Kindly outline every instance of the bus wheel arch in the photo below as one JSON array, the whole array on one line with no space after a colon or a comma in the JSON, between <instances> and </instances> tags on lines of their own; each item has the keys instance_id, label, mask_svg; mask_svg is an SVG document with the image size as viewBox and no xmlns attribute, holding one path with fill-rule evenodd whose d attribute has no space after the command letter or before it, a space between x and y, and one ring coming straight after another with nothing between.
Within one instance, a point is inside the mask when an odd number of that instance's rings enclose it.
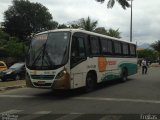
<instances>
[{"instance_id":1,"label":"bus wheel arch","mask_svg":"<svg viewBox=\"0 0 160 120\"><path fill-rule=\"evenodd\" d=\"M121 81L123 82L127 81L128 77L128 71L127 67L123 67L121 70Z\"/></svg>"},{"instance_id":2,"label":"bus wheel arch","mask_svg":"<svg viewBox=\"0 0 160 120\"><path fill-rule=\"evenodd\" d=\"M85 90L87 92L93 91L96 87L97 83L97 74L95 70L92 70L88 72L86 77L86 81Z\"/></svg>"}]
</instances>

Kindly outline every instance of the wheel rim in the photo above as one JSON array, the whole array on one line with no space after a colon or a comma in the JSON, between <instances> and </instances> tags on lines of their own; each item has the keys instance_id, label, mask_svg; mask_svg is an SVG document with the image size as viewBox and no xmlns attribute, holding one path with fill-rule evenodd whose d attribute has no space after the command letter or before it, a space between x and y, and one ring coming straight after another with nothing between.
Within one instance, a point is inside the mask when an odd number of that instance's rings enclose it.
<instances>
[{"instance_id":1,"label":"wheel rim","mask_svg":"<svg viewBox=\"0 0 160 120\"><path fill-rule=\"evenodd\" d=\"M122 79L124 81L128 80L127 79L127 71L125 70L123 70Z\"/></svg>"}]
</instances>

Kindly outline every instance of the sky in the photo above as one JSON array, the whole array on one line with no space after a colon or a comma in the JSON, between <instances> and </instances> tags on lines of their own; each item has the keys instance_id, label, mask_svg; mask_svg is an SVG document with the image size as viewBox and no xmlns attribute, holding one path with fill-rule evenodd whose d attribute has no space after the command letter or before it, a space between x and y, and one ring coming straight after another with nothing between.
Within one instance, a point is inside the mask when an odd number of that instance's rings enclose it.
<instances>
[{"instance_id":1,"label":"sky","mask_svg":"<svg viewBox=\"0 0 160 120\"><path fill-rule=\"evenodd\" d=\"M52 15L54 21L56 21L61 24L65 23L66 24L70 22L75 21L81 18L87 18L88 16L93 20L97 20L98 22L98 27L104 27L107 29L111 28L114 29L119 29L119 32L121 32L122 39L129 41L130 39L130 14L131 12L129 7L125 10L117 3L115 3L115 5L112 9L108 9L107 6L107 0L102 4L93 0L30 0L30 2L36 2L40 3L46 7L47 7L49 11ZM160 0L133 0L133 24L132 22L133 30L133 42L138 44L139 45L144 43L148 43L150 44L160 39ZM3 14L8 8L8 7L12 5L12 0L0 0L0 22L4 22L4 18Z\"/></svg>"}]
</instances>

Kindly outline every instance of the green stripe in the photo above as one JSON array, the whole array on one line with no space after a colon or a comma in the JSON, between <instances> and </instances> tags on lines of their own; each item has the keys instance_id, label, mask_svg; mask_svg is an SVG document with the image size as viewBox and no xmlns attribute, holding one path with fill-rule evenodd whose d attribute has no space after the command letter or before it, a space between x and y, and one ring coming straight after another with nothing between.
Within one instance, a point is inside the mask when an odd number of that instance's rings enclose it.
<instances>
[{"instance_id":1,"label":"green stripe","mask_svg":"<svg viewBox=\"0 0 160 120\"><path fill-rule=\"evenodd\" d=\"M137 64L126 62L121 62L118 66L118 68L122 69L122 68L126 67L128 71L128 75L132 75L137 73L137 68L138 68ZM121 73L107 72L104 74L103 75L101 79L103 81L113 80L116 79L120 78L121 74Z\"/></svg>"},{"instance_id":2,"label":"green stripe","mask_svg":"<svg viewBox=\"0 0 160 120\"><path fill-rule=\"evenodd\" d=\"M102 81L106 81L113 80L119 78L120 78L120 74L117 74L113 72L108 72L104 74L101 79Z\"/></svg>"},{"instance_id":3,"label":"green stripe","mask_svg":"<svg viewBox=\"0 0 160 120\"><path fill-rule=\"evenodd\" d=\"M128 75L132 75L137 73L137 68L138 68L137 64L131 63L127 62L129 63L125 62L123 62L119 64L118 67L122 69L122 68L126 67L124 68L127 68L128 72Z\"/></svg>"},{"instance_id":4,"label":"green stripe","mask_svg":"<svg viewBox=\"0 0 160 120\"><path fill-rule=\"evenodd\" d=\"M37 80L37 79L40 80L53 80L54 76L55 75L31 75L31 78Z\"/></svg>"}]
</instances>

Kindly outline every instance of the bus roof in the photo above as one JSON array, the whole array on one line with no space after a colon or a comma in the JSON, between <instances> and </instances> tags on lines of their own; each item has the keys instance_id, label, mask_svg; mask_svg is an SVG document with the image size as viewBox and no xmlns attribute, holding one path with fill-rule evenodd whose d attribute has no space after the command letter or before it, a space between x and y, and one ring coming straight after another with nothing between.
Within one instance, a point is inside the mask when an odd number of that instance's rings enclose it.
<instances>
[{"instance_id":1,"label":"bus roof","mask_svg":"<svg viewBox=\"0 0 160 120\"><path fill-rule=\"evenodd\" d=\"M110 39L119 41L128 43L136 45L134 44L136 43L131 42L121 39L113 37L112 37L105 35L93 32L88 31L81 29L72 29L69 28L65 29L58 29L50 30L42 32L41 32L35 35L37 35L46 33L55 32L66 31L74 33L77 32L85 33L91 35L99 36L100 37L104 37Z\"/></svg>"}]
</instances>

